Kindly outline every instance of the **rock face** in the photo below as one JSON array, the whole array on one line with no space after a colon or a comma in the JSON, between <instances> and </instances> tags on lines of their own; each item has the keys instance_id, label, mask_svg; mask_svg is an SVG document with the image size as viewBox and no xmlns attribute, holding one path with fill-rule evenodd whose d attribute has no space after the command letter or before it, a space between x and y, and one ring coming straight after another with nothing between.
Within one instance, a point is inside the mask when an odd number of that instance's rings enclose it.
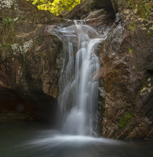
<instances>
[{"instance_id":1,"label":"rock face","mask_svg":"<svg viewBox=\"0 0 153 157\"><path fill-rule=\"evenodd\" d=\"M1 92L0 99L0 121L29 119L33 120L42 119L50 119L52 112L55 113L55 109L57 105L56 99L58 90L57 86L58 78L60 74L61 61L60 58L61 43L57 37L51 34L52 29L60 22L60 18L53 15L49 12L43 11L38 11L37 8L24 0L19 0L13 1L9 0L0 1L0 7L1 11L0 16L0 44L0 88Z\"/></svg>"},{"instance_id":2,"label":"rock face","mask_svg":"<svg viewBox=\"0 0 153 157\"><path fill-rule=\"evenodd\" d=\"M142 18L139 14L137 14L135 9L128 9L128 4L124 5L122 1L117 0L112 2L118 5L117 6L119 11L116 15L116 19L106 40L101 46L100 54L100 58L102 65L103 65L99 71L98 78L103 78L103 85L101 88L104 90L102 108L102 135L107 138L128 139L153 138L153 72L153 38L151 31L153 26L153 22L151 16L146 19ZM153 3L150 1L150 5Z\"/></svg>"},{"instance_id":3,"label":"rock face","mask_svg":"<svg viewBox=\"0 0 153 157\"><path fill-rule=\"evenodd\" d=\"M105 11L108 10L106 11L111 11L113 10L113 6L112 5L111 0L101 0L103 1L99 0L86 0L84 1L78 5L71 11L65 16L66 18L71 19L83 19L89 15L90 12L91 14L91 12L96 10L97 9L104 9Z\"/></svg>"}]
</instances>

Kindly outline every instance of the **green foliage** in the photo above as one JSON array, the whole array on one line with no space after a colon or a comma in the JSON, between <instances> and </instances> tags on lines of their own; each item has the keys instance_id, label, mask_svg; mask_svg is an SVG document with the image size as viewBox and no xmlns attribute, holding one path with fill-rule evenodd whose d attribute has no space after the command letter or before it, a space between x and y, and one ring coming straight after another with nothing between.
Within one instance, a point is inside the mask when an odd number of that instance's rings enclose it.
<instances>
[{"instance_id":1,"label":"green foliage","mask_svg":"<svg viewBox=\"0 0 153 157\"><path fill-rule=\"evenodd\" d=\"M150 15L153 8L153 0L125 0L128 6L127 8L130 9L137 9L136 14L145 19L148 19Z\"/></svg>"},{"instance_id":2,"label":"green foliage","mask_svg":"<svg viewBox=\"0 0 153 157\"><path fill-rule=\"evenodd\" d=\"M11 47L9 43L6 43L0 47L1 50L7 50L11 48L9 47Z\"/></svg>"},{"instance_id":3,"label":"green foliage","mask_svg":"<svg viewBox=\"0 0 153 157\"><path fill-rule=\"evenodd\" d=\"M71 10L82 1L80 0L26 0L28 1L32 1L33 6L34 5L37 5L37 8L40 10L48 10L52 13L58 16L58 14L59 16L61 12L65 10L69 10L69 11Z\"/></svg>"},{"instance_id":4,"label":"green foliage","mask_svg":"<svg viewBox=\"0 0 153 157\"><path fill-rule=\"evenodd\" d=\"M148 1L144 0L143 1L141 0L138 4L138 9L137 14L141 17L147 19L148 19L149 16L151 12L151 8L153 8L153 6L146 2Z\"/></svg>"},{"instance_id":5,"label":"green foliage","mask_svg":"<svg viewBox=\"0 0 153 157\"><path fill-rule=\"evenodd\" d=\"M9 51L11 50L11 44L13 43L15 32L15 24L14 19L12 19L9 17L5 17L4 19L3 17L2 24L2 34L3 32L2 36L2 40L0 48L1 55L1 59L5 59L7 55L11 54L10 53Z\"/></svg>"},{"instance_id":6,"label":"green foliage","mask_svg":"<svg viewBox=\"0 0 153 157\"><path fill-rule=\"evenodd\" d=\"M134 9L134 8L136 5L136 1L134 0L126 0L126 1L128 5L128 9Z\"/></svg>"},{"instance_id":7,"label":"green foliage","mask_svg":"<svg viewBox=\"0 0 153 157\"><path fill-rule=\"evenodd\" d=\"M14 27L15 29L15 24L14 19L12 19L8 17L7 17L3 19L2 25L3 37L2 41L2 45L5 45L6 43L10 43L11 46L11 42L12 43L15 32Z\"/></svg>"},{"instance_id":8,"label":"green foliage","mask_svg":"<svg viewBox=\"0 0 153 157\"><path fill-rule=\"evenodd\" d=\"M128 51L131 57L135 56L134 55L134 49L132 47L128 47ZM126 104L126 106L127 106L127 105Z\"/></svg>"},{"instance_id":9,"label":"green foliage","mask_svg":"<svg viewBox=\"0 0 153 157\"><path fill-rule=\"evenodd\" d=\"M134 34L136 31L136 25L132 20L127 27L130 31L130 34L133 35L134 35Z\"/></svg>"},{"instance_id":10,"label":"green foliage","mask_svg":"<svg viewBox=\"0 0 153 157\"><path fill-rule=\"evenodd\" d=\"M1 59L4 60L7 55L7 52L11 49L11 45L10 44L6 42L6 43L0 46L1 54Z\"/></svg>"},{"instance_id":11,"label":"green foliage","mask_svg":"<svg viewBox=\"0 0 153 157\"><path fill-rule=\"evenodd\" d=\"M8 30L8 29L12 29L13 31L14 24L14 20L8 17L7 17L3 19L3 29Z\"/></svg>"},{"instance_id":12,"label":"green foliage","mask_svg":"<svg viewBox=\"0 0 153 157\"><path fill-rule=\"evenodd\" d=\"M132 118L132 113L128 112L119 120L118 127L121 129L127 126L130 122Z\"/></svg>"}]
</instances>

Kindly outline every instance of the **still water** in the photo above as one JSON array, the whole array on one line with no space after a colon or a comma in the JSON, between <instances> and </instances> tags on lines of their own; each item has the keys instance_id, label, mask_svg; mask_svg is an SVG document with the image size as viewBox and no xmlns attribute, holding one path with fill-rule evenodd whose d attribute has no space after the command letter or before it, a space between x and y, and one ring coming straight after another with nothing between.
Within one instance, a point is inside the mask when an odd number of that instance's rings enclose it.
<instances>
[{"instance_id":1,"label":"still water","mask_svg":"<svg viewBox=\"0 0 153 157\"><path fill-rule=\"evenodd\" d=\"M27 122L28 123L0 123L0 157L153 157L153 141L127 141L111 140L103 138L96 138L88 136L83 136L75 135L77 136L63 135L59 132L51 129L48 124L32 122L31 123Z\"/></svg>"}]
</instances>

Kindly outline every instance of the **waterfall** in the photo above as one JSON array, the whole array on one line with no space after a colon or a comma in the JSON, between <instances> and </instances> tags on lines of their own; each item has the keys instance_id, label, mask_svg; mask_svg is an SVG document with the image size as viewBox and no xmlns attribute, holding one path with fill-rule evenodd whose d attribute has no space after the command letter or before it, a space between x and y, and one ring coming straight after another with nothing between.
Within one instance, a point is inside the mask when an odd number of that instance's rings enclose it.
<instances>
[{"instance_id":1,"label":"waterfall","mask_svg":"<svg viewBox=\"0 0 153 157\"><path fill-rule=\"evenodd\" d=\"M94 131L93 126L93 121L95 118L95 112L97 108L98 100L98 80L93 79L100 66L98 57L96 56L95 51L99 43L100 43L104 40L106 35L99 35L96 30L91 27L86 25L84 21L74 21L75 25L74 29L76 29L77 34L78 38L77 45L77 50L78 51L74 52L74 46L72 42L67 43L68 48L67 52L63 50L63 54L64 60L62 72L59 83L60 92L58 100L60 105L61 111L64 113L63 132L67 134L80 135L93 135ZM66 42L62 47L65 47Z\"/></svg>"}]
</instances>

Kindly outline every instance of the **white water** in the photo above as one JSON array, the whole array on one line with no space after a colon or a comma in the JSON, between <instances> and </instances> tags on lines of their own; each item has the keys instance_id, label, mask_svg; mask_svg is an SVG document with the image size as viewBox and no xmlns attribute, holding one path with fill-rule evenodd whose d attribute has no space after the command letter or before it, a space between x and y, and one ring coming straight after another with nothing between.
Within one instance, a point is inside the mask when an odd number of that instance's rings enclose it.
<instances>
[{"instance_id":1,"label":"white water","mask_svg":"<svg viewBox=\"0 0 153 157\"><path fill-rule=\"evenodd\" d=\"M70 41L68 44L69 51L67 57L63 59L68 61L65 61L63 68L63 74L60 79L60 85L62 86L65 81L65 86L60 88L61 90L59 97L59 104L61 105L61 109L64 113L64 124L63 129L65 134L82 135L94 135L93 125L93 121L95 118L95 112L97 108L98 100L98 80L93 81L94 76L99 68L99 62L98 58L95 54L96 47L104 40L106 35L99 35L92 27L85 25L83 21L75 21L75 24L78 37L78 48L76 54L73 50L73 45Z\"/></svg>"}]
</instances>

